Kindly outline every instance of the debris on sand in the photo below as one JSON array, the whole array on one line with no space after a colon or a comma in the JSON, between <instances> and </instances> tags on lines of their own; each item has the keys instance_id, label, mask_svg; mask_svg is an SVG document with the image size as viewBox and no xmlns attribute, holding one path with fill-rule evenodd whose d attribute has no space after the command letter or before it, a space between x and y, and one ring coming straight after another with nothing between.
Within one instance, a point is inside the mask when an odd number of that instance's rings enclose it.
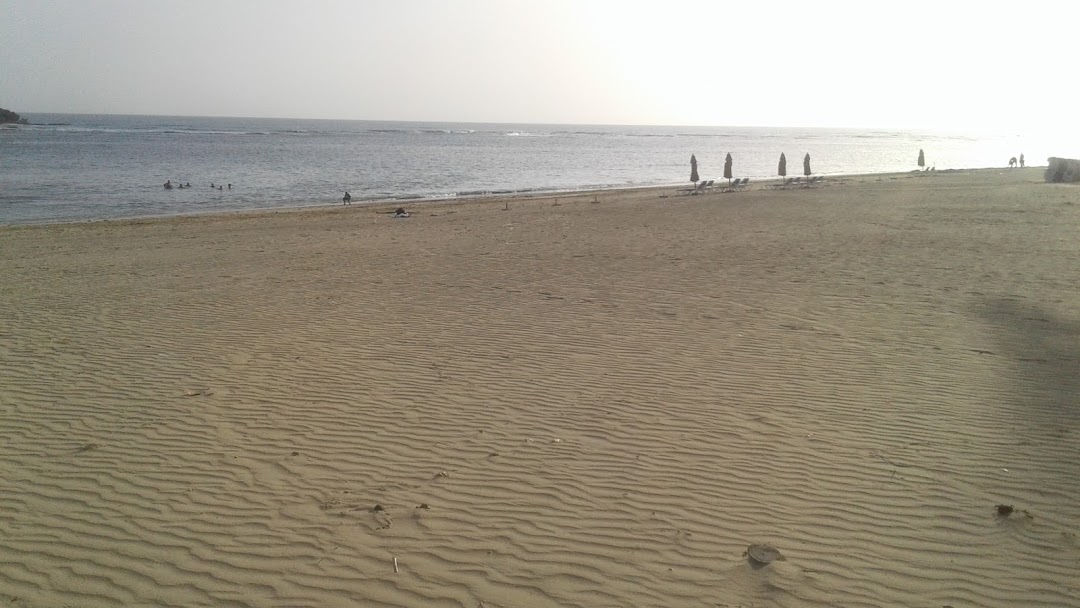
<instances>
[{"instance_id":1,"label":"debris on sand","mask_svg":"<svg viewBox=\"0 0 1080 608\"><path fill-rule=\"evenodd\" d=\"M749 559L752 565L759 567L770 564L775 561L785 561L786 559L777 548L766 544L751 544L744 553Z\"/></svg>"},{"instance_id":2,"label":"debris on sand","mask_svg":"<svg viewBox=\"0 0 1080 608\"><path fill-rule=\"evenodd\" d=\"M1034 519L1034 517L1027 509L1016 509L1013 505L999 504L995 507L997 515L1001 518L1007 518L1014 514L1021 514L1029 519Z\"/></svg>"}]
</instances>

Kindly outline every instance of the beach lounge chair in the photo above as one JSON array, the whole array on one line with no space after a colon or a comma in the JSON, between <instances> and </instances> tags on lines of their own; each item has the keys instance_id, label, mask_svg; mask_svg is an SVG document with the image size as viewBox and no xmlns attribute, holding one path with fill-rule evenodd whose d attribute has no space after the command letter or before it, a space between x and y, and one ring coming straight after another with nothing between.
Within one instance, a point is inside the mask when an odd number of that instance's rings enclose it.
<instances>
[{"instance_id":1,"label":"beach lounge chair","mask_svg":"<svg viewBox=\"0 0 1080 608\"><path fill-rule=\"evenodd\" d=\"M739 185L739 189L742 190L747 188L750 180L749 176L745 178L742 178L741 184Z\"/></svg>"}]
</instances>

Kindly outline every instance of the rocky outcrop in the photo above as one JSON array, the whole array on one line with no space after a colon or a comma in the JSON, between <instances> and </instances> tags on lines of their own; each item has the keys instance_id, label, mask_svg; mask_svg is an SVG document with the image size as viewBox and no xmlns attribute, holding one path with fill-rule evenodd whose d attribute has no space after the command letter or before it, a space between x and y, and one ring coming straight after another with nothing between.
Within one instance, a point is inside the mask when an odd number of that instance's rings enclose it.
<instances>
[{"instance_id":1,"label":"rocky outcrop","mask_svg":"<svg viewBox=\"0 0 1080 608\"><path fill-rule=\"evenodd\" d=\"M14 123L21 124L27 124L26 119L21 118L18 114L12 111L0 108L0 124Z\"/></svg>"},{"instance_id":2,"label":"rocky outcrop","mask_svg":"<svg viewBox=\"0 0 1080 608\"><path fill-rule=\"evenodd\" d=\"M1080 182L1080 160L1051 157L1045 173L1045 178L1047 182Z\"/></svg>"}]
</instances>

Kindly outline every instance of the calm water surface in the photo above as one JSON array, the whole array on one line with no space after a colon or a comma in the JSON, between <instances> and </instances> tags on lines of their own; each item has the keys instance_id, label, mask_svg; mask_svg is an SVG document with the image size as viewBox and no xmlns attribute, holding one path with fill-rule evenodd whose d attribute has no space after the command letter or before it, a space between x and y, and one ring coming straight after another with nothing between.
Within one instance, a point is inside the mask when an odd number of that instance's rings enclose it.
<instances>
[{"instance_id":1,"label":"calm water surface","mask_svg":"<svg viewBox=\"0 0 1080 608\"><path fill-rule=\"evenodd\" d=\"M142 116L28 114L33 125L0 128L0 223L16 224L335 204L347 189L356 203L368 200L433 198L488 193L573 190L688 183L690 154L696 154L702 179L721 178L725 154L732 153L735 177L767 178L775 175L780 152L786 153L790 174L801 174L803 154L810 153L815 175L912 171L920 148L938 169L1004 166L1008 158L1024 152L1030 164L1045 164L1046 156L1057 152L1036 138L1019 135L978 135L885 130L478 124ZM164 190L164 181L192 184L192 188ZM233 184L232 190L211 189L210 184Z\"/></svg>"}]
</instances>

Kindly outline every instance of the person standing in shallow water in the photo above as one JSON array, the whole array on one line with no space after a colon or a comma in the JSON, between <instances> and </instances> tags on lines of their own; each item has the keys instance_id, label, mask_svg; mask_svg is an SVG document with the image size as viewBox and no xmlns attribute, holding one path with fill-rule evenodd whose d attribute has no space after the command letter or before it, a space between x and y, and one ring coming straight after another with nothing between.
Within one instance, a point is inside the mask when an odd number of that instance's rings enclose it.
<instances>
[{"instance_id":1,"label":"person standing in shallow water","mask_svg":"<svg viewBox=\"0 0 1080 608\"><path fill-rule=\"evenodd\" d=\"M343 201L343 205L350 204L351 204L351 197L350 192L346 191L342 199Z\"/></svg>"}]
</instances>

